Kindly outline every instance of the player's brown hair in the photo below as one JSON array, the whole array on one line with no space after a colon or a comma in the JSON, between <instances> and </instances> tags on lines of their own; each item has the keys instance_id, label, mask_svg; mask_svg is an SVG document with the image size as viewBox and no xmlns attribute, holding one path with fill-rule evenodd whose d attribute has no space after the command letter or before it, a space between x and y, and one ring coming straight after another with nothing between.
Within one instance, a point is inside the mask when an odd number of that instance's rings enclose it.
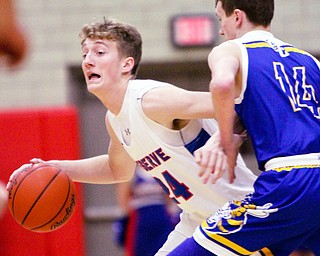
<instances>
[{"instance_id":1,"label":"player's brown hair","mask_svg":"<svg viewBox=\"0 0 320 256\"><path fill-rule=\"evenodd\" d=\"M131 72L134 76L136 76L141 59L142 53L142 39L140 34L135 27L131 26L131 25L109 19L107 21L105 18L103 22L94 22L83 26L79 35L81 39L81 46L87 38L94 39L104 39L114 41L117 43L118 49L121 54L126 57L134 57L134 66Z\"/></svg>"},{"instance_id":2,"label":"player's brown hair","mask_svg":"<svg viewBox=\"0 0 320 256\"><path fill-rule=\"evenodd\" d=\"M271 23L274 13L274 0L216 0L215 6L219 2L221 2L222 6L222 7L226 13L227 16L230 16L235 9L243 10L241 11L245 12L250 22L251 22L256 25L261 25L265 27L269 26Z\"/></svg>"}]
</instances>

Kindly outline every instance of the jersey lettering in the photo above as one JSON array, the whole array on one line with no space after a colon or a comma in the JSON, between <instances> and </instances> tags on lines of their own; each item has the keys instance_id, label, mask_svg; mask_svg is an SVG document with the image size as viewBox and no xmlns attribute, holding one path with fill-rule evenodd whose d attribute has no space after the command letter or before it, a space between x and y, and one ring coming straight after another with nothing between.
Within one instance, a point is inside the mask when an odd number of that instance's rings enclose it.
<instances>
[{"instance_id":1,"label":"jersey lettering","mask_svg":"<svg viewBox=\"0 0 320 256\"><path fill-rule=\"evenodd\" d=\"M284 47L271 40L268 40L267 38L266 42L272 47L274 51L278 52L281 57L285 57L289 56L289 54L285 49Z\"/></svg>"},{"instance_id":2,"label":"jersey lettering","mask_svg":"<svg viewBox=\"0 0 320 256\"><path fill-rule=\"evenodd\" d=\"M161 161L164 162L165 162L171 158L171 157L167 155L163 152L161 148L158 148L158 149L152 152L148 155L135 162L140 165L144 170L149 171L153 170L155 168L160 165L161 165Z\"/></svg>"}]
</instances>

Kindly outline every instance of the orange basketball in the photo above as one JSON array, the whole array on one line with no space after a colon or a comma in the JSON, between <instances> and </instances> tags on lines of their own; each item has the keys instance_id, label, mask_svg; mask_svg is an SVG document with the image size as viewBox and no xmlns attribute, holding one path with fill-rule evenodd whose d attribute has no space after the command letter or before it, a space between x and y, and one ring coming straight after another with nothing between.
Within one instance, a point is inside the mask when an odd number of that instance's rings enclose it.
<instances>
[{"instance_id":1,"label":"orange basketball","mask_svg":"<svg viewBox=\"0 0 320 256\"><path fill-rule=\"evenodd\" d=\"M29 230L36 232L48 232L56 230L66 224L74 210L76 202L76 189L75 185L65 172L55 165L46 163L40 163L24 169L15 175L8 190L9 194L8 207L13 217L20 225Z\"/></svg>"}]
</instances>

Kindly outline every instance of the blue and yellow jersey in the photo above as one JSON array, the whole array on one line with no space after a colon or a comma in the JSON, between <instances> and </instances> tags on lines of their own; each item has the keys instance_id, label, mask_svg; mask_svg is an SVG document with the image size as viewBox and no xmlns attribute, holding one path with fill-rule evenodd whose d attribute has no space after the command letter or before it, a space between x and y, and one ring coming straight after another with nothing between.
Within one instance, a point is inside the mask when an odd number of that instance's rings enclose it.
<instances>
[{"instance_id":1,"label":"blue and yellow jersey","mask_svg":"<svg viewBox=\"0 0 320 256\"><path fill-rule=\"evenodd\" d=\"M236 101L236 112L241 118L251 138L260 169L264 170L265 163L272 158L320 152L320 66L318 61L305 51L300 50L277 39L270 32L255 31L246 34L242 38L234 40L240 47L242 52L242 93Z\"/></svg>"}]
</instances>

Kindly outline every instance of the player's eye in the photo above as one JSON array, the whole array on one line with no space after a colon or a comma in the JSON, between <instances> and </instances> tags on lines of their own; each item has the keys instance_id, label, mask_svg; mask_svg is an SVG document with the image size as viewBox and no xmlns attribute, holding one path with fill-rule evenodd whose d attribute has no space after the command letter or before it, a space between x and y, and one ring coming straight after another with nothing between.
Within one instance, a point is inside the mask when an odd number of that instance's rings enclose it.
<instances>
[{"instance_id":1,"label":"player's eye","mask_svg":"<svg viewBox=\"0 0 320 256\"><path fill-rule=\"evenodd\" d=\"M96 52L98 53L96 54L100 55L104 55L105 53L106 52L101 50Z\"/></svg>"}]
</instances>

